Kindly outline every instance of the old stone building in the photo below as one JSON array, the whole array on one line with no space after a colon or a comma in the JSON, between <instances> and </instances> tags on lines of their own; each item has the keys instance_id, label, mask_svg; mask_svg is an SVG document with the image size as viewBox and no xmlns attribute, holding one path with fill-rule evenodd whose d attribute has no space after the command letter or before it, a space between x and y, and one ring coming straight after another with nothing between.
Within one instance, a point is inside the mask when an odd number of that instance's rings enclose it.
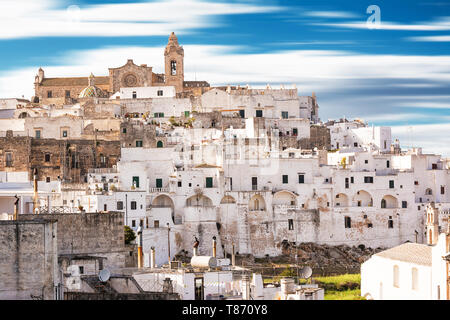
<instances>
[{"instance_id":1,"label":"old stone building","mask_svg":"<svg viewBox=\"0 0 450 320\"><path fill-rule=\"evenodd\" d=\"M176 35L172 31L167 45L164 51L164 63L165 73L162 74L154 73L153 68L146 65L147 64L136 65L132 59L128 59L126 64L120 67L113 68L109 68L109 76L102 76L76 77L46 78L44 70L40 67L34 81L35 93L32 102L46 104L69 104L84 98L93 97L108 97L116 93L122 88L162 86L174 86L178 95L199 95L209 88L209 84L205 81L184 81L184 51L183 47L179 45Z\"/></svg>"},{"instance_id":2,"label":"old stone building","mask_svg":"<svg viewBox=\"0 0 450 320\"><path fill-rule=\"evenodd\" d=\"M0 171L13 172L28 172L31 179L34 168L38 168L38 180L48 182L58 180L77 183L84 182L87 178L89 168L111 168L116 164L120 154L120 141L92 140L69 140L47 139L39 139L27 137L15 137L9 136L4 138L0 138Z\"/></svg>"}]
</instances>

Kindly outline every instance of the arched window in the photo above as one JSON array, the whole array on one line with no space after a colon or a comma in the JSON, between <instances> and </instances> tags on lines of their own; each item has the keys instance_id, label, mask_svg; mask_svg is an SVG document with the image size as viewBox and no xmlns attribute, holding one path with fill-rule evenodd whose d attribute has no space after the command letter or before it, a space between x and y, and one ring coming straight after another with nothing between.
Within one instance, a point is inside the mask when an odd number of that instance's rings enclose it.
<instances>
[{"instance_id":1,"label":"arched window","mask_svg":"<svg viewBox=\"0 0 450 320\"><path fill-rule=\"evenodd\" d=\"M176 67L177 67L176 65L176 61L172 60L171 63L171 75L175 75L177 74Z\"/></svg>"},{"instance_id":2,"label":"arched window","mask_svg":"<svg viewBox=\"0 0 450 320\"><path fill-rule=\"evenodd\" d=\"M163 148L163 142L159 140L157 143L157 148Z\"/></svg>"},{"instance_id":3,"label":"arched window","mask_svg":"<svg viewBox=\"0 0 450 320\"><path fill-rule=\"evenodd\" d=\"M399 288L399 269L398 265L394 265L393 268L393 286Z\"/></svg>"},{"instance_id":4,"label":"arched window","mask_svg":"<svg viewBox=\"0 0 450 320\"><path fill-rule=\"evenodd\" d=\"M418 290L418 269L414 267L412 269L412 290Z\"/></svg>"}]
</instances>

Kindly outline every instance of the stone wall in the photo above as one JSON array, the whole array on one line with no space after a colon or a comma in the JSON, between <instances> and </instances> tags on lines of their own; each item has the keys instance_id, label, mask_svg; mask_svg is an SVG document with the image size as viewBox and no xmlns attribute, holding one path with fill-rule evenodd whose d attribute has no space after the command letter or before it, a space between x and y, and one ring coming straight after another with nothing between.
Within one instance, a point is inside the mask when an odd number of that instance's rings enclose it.
<instances>
[{"instance_id":1,"label":"stone wall","mask_svg":"<svg viewBox=\"0 0 450 320\"><path fill-rule=\"evenodd\" d=\"M120 132L120 142L122 147L128 148L132 148L137 146L135 141L142 141L142 147L147 148L155 148L157 145L157 140L161 140L163 143L163 145L166 145L166 137L156 137L156 126L151 124L146 124L142 122L132 121L134 120L129 120L121 123Z\"/></svg>"},{"instance_id":2,"label":"stone wall","mask_svg":"<svg viewBox=\"0 0 450 320\"><path fill-rule=\"evenodd\" d=\"M13 137L12 135L8 135L5 137L0 137L0 171L19 172L28 171L30 162L29 158L31 150L31 138L27 137ZM7 158L6 153L10 153L12 158L12 164L6 162ZM6 166L11 165L13 166Z\"/></svg>"},{"instance_id":3,"label":"stone wall","mask_svg":"<svg viewBox=\"0 0 450 320\"><path fill-rule=\"evenodd\" d=\"M79 254L106 257L105 268L114 268L125 267L126 262L130 252L129 248L125 247L124 239L123 212L110 212L108 213L85 213L61 214L19 215L19 220L25 220L46 219L50 218L58 221L58 231L57 235L58 255Z\"/></svg>"},{"instance_id":4,"label":"stone wall","mask_svg":"<svg viewBox=\"0 0 450 320\"><path fill-rule=\"evenodd\" d=\"M54 298L54 287L57 276L57 246L56 242L57 224L55 220L51 219L43 219L40 217L32 221L0 221L0 300L11 299L20 300L43 299L47 300Z\"/></svg>"},{"instance_id":5,"label":"stone wall","mask_svg":"<svg viewBox=\"0 0 450 320\"><path fill-rule=\"evenodd\" d=\"M315 125L311 125L310 130L310 139L300 139L299 144L301 149L312 149L316 147L320 149L330 150L331 144L330 132L328 128L324 126Z\"/></svg>"}]
</instances>

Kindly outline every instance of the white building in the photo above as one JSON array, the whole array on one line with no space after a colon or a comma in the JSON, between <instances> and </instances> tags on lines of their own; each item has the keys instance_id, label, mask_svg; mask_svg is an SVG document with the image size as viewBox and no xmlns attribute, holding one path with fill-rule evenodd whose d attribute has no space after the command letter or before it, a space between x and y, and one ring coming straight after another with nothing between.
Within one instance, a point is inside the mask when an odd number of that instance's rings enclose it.
<instances>
[{"instance_id":1,"label":"white building","mask_svg":"<svg viewBox=\"0 0 450 320\"><path fill-rule=\"evenodd\" d=\"M361 295L369 299L384 300L450 300L450 275L449 271L450 239L450 230L439 233L438 215L440 211L432 204L427 207L427 244L405 243L374 255L361 266Z\"/></svg>"}]
</instances>

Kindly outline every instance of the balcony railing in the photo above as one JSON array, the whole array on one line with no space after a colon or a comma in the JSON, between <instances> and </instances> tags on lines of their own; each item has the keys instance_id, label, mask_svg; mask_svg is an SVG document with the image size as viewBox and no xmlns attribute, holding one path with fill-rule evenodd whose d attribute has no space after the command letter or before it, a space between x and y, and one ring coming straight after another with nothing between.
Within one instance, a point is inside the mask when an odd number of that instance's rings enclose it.
<instances>
[{"instance_id":1,"label":"balcony railing","mask_svg":"<svg viewBox=\"0 0 450 320\"><path fill-rule=\"evenodd\" d=\"M149 192L152 193L157 193L164 192L168 193L170 189L167 187L165 188L150 188Z\"/></svg>"}]
</instances>

